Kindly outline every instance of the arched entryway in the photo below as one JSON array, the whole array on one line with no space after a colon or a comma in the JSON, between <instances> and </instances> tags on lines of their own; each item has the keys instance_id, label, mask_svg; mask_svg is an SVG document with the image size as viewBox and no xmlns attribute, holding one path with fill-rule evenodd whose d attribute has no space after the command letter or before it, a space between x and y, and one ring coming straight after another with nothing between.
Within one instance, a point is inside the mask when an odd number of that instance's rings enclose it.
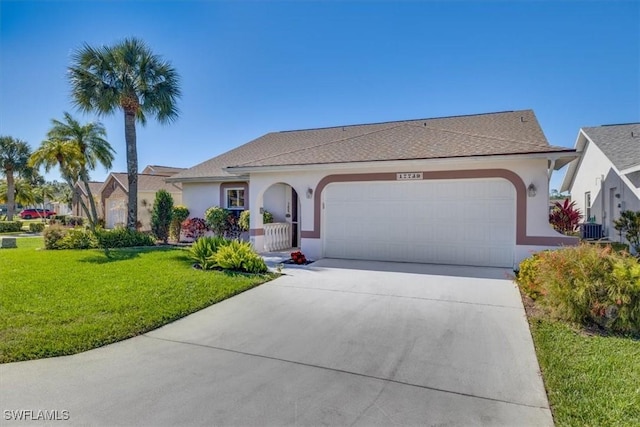
<instances>
[{"instance_id":1,"label":"arched entryway","mask_svg":"<svg viewBox=\"0 0 640 427\"><path fill-rule=\"evenodd\" d=\"M263 224L265 240L265 249L270 250L280 250L300 247L300 228L301 220L300 216L301 212L299 196L295 189L289 184L280 182L273 184L266 189L262 197L262 213L267 212L271 214L273 221L269 224ZM278 237L278 242L274 244L270 240L272 236Z\"/></svg>"}]
</instances>

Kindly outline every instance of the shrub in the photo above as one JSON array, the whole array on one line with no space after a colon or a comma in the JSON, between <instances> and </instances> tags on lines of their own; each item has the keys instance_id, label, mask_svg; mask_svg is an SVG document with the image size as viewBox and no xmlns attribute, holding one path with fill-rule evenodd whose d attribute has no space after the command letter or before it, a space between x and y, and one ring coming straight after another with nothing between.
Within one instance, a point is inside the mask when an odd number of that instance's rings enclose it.
<instances>
[{"instance_id":1,"label":"shrub","mask_svg":"<svg viewBox=\"0 0 640 427\"><path fill-rule=\"evenodd\" d=\"M185 232L186 237L192 239L197 240L203 236L208 230L206 223L202 218L193 218L187 219L180 225Z\"/></svg>"},{"instance_id":2,"label":"shrub","mask_svg":"<svg viewBox=\"0 0 640 427\"><path fill-rule=\"evenodd\" d=\"M625 237L637 253L640 254L640 211L635 212L633 211L622 211L620 214L620 218L614 221L614 225L615 229L625 234Z\"/></svg>"},{"instance_id":3,"label":"shrub","mask_svg":"<svg viewBox=\"0 0 640 427\"><path fill-rule=\"evenodd\" d=\"M189 251L190 258L196 262L202 269L207 270L214 268L216 264L213 257L220 247L229 243L229 241L219 236L211 236L207 237L203 237L197 240L192 246Z\"/></svg>"},{"instance_id":4,"label":"shrub","mask_svg":"<svg viewBox=\"0 0 640 427\"><path fill-rule=\"evenodd\" d=\"M84 222L84 218L79 216L69 216L67 217L66 218L66 222L64 222L64 226L65 225L73 227L83 226Z\"/></svg>"},{"instance_id":5,"label":"shrub","mask_svg":"<svg viewBox=\"0 0 640 427\"><path fill-rule=\"evenodd\" d=\"M240 215L238 223L241 230L246 231L250 229L250 210L245 210ZM264 209L263 214L263 224L272 223L274 219L272 214Z\"/></svg>"},{"instance_id":6,"label":"shrub","mask_svg":"<svg viewBox=\"0 0 640 427\"><path fill-rule=\"evenodd\" d=\"M529 273L525 270L524 277L520 278L522 267L517 281L525 281L528 274L534 276L529 282L533 290L539 289L538 301L556 317L564 320L586 324L598 324L608 330L625 333L640 333L640 264L636 259L625 253L616 253L608 246L602 247L594 245L583 244L579 246L538 253Z\"/></svg>"},{"instance_id":7,"label":"shrub","mask_svg":"<svg viewBox=\"0 0 640 427\"><path fill-rule=\"evenodd\" d=\"M117 248L143 246L154 246L155 243L153 238L147 234L134 230L130 230L126 228L121 228L119 227L111 230L96 229L95 234L97 241L99 247L107 249L112 248Z\"/></svg>"},{"instance_id":8,"label":"shrub","mask_svg":"<svg viewBox=\"0 0 640 427\"><path fill-rule=\"evenodd\" d=\"M569 199L565 199L563 203L555 202L554 207L549 216L549 221L555 230L566 235L573 233L577 230L579 223L583 216L579 210L575 208L575 201L569 203Z\"/></svg>"},{"instance_id":9,"label":"shrub","mask_svg":"<svg viewBox=\"0 0 640 427\"><path fill-rule=\"evenodd\" d=\"M515 281L523 292L531 298L536 299L540 296L541 290L540 284L538 282L538 270L537 265L539 261L537 254L534 255L521 261L518 271L516 273Z\"/></svg>"},{"instance_id":10,"label":"shrub","mask_svg":"<svg viewBox=\"0 0 640 427\"><path fill-rule=\"evenodd\" d=\"M40 232L44 231L45 227L45 224L43 223L29 223L29 231L32 232Z\"/></svg>"},{"instance_id":11,"label":"shrub","mask_svg":"<svg viewBox=\"0 0 640 427\"><path fill-rule=\"evenodd\" d=\"M229 210L214 206L206 210L205 215L205 220L208 227L213 231L215 235L220 236L225 236L227 231L229 218L231 214Z\"/></svg>"},{"instance_id":12,"label":"shrub","mask_svg":"<svg viewBox=\"0 0 640 427\"><path fill-rule=\"evenodd\" d=\"M172 219L170 227L170 237L178 242L180 238L181 224L189 217L189 211L186 207L181 205L173 206L172 215Z\"/></svg>"},{"instance_id":13,"label":"shrub","mask_svg":"<svg viewBox=\"0 0 640 427\"><path fill-rule=\"evenodd\" d=\"M0 221L0 233L13 232L20 232L22 229L22 222L20 221Z\"/></svg>"},{"instance_id":14,"label":"shrub","mask_svg":"<svg viewBox=\"0 0 640 427\"><path fill-rule=\"evenodd\" d=\"M74 228L66 230L67 232L59 242L59 249L87 249L96 248L98 245L96 238L92 231L82 228Z\"/></svg>"},{"instance_id":15,"label":"shrub","mask_svg":"<svg viewBox=\"0 0 640 427\"><path fill-rule=\"evenodd\" d=\"M62 249L61 245L62 239L66 236L68 229L58 225L52 225L46 229L43 234L44 239L45 249Z\"/></svg>"},{"instance_id":16,"label":"shrub","mask_svg":"<svg viewBox=\"0 0 640 427\"><path fill-rule=\"evenodd\" d=\"M156 193L152 212L151 229L156 238L163 241L166 245L169 237L169 230L172 218L173 208L173 199L170 193L165 190L160 190Z\"/></svg>"},{"instance_id":17,"label":"shrub","mask_svg":"<svg viewBox=\"0 0 640 427\"><path fill-rule=\"evenodd\" d=\"M219 266L224 269L252 273L256 274L267 272L267 267L262 257L254 251L249 242L242 242L237 240L233 240L226 245L220 247L213 257L213 261Z\"/></svg>"}]
</instances>

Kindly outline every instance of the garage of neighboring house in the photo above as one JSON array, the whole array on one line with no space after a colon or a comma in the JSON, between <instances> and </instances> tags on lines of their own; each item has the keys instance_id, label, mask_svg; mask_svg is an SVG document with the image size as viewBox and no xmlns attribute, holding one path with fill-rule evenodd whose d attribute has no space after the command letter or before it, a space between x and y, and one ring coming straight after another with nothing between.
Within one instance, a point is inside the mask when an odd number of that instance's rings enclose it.
<instances>
[{"instance_id":1,"label":"garage of neighboring house","mask_svg":"<svg viewBox=\"0 0 640 427\"><path fill-rule=\"evenodd\" d=\"M323 245L325 257L355 259L509 267L513 265L516 240L515 190L512 184L503 178L490 179L434 180L415 180L379 182L354 182L329 184L323 191Z\"/></svg>"}]
</instances>

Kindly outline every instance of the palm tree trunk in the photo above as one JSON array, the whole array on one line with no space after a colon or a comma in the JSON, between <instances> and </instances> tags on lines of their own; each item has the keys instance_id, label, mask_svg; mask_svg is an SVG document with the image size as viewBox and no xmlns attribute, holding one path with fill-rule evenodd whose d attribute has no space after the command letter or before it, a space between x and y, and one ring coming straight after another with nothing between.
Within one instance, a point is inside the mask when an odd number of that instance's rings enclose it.
<instances>
[{"instance_id":1,"label":"palm tree trunk","mask_svg":"<svg viewBox=\"0 0 640 427\"><path fill-rule=\"evenodd\" d=\"M7 220L12 222L15 211L15 184L13 172L13 168L6 168L7 188L8 191L7 196Z\"/></svg>"},{"instance_id":2,"label":"palm tree trunk","mask_svg":"<svg viewBox=\"0 0 640 427\"><path fill-rule=\"evenodd\" d=\"M78 202L88 219L90 224L90 227L93 231L95 228L95 224L92 223L90 212L88 208L84 202L81 196L78 196ZM74 185L72 180L68 178L63 176L63 177L69 186L72 190L73 193L75 193L75 185Z\"/></svg>"},{"instance_id":3,"label":"palm tree trunk","mask_svg":"<svg viewBox=\"0 0 640 427\"><path fill-rule=\"evenodd\" d=\"M89 183L89 178L86 170L83 170L80 174L80 178L84 184L91 210L90 225L92 230L95 229L95 226L98 222L98 216L95 201L92 194Z\"/></svg>"},{"instance_id":4,"label":"palm tree trunk","mask_svg":"<svg viewBox=\"0 0 640 427\"><path fill-rule=\"evenodd\" d=\"M135 112L125 110L125 134L127 158L128 190L128 207L127 228L130 230L136 230L137 220L137 194L138 166L136 141Z\"/></svg>"}]
</instances>

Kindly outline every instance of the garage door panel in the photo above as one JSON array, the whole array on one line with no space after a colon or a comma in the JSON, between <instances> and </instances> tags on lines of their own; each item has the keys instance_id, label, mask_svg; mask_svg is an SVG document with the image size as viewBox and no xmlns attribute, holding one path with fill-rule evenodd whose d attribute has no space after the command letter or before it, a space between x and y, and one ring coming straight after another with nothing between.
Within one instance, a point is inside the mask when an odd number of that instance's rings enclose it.
<instances>
[{"instance_id":1,"label":"garage door panel","mask_svg":"<svg viewBox=\"0 0 640 427\"><path fill-rule=\"evenodd\" d=\"M324 190L323 231L324 256L329 257L397 261L512 267L515 242L515 190L509 181L498 179L482 179L478 180L445 180L406 182L338 183L328 185Z\"/></svg>"}]
</instances>

